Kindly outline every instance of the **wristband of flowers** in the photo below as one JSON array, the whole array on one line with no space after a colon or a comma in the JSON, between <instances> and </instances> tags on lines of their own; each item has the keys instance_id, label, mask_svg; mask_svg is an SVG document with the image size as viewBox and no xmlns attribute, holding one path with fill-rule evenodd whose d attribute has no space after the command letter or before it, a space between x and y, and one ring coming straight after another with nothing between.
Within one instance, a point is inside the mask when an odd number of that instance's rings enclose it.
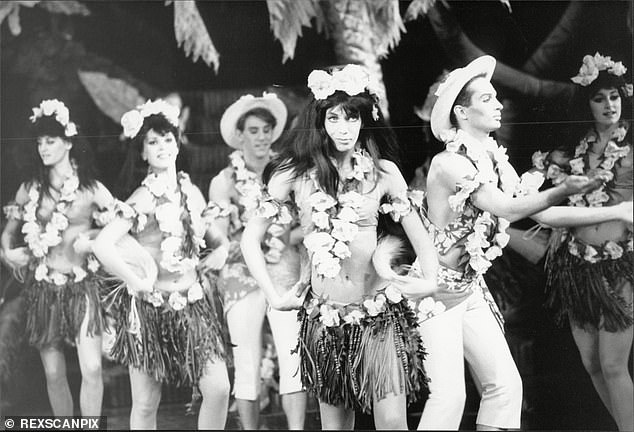
<instances>
[{"instance_id":1,"label":"wristband of flowers","mask_svg":"<svg viewBox=\"0 0 634 432\"><path fill-rule=\"evenodd\" d=\"M38 107L32 108L33 114L29 118L32 123L36 122L38 118L45 116L51 116L55 115L55 120L64 127L64 135L67 137L71 137L77 135L77 128L75 124L69 120L69 110L64 104L64 103L56 99L50 100L43 100Z\"/></svg>"},{"instance_id":2,"label":"wristband of flowers","mask_svg":"<svg viewBox=\"0 0 634 432\"><path fill-rule=\"evenodd\" d=\"M186 173L178 172L177 182L180 193L170 191L169 186L163 178L151 172L142 183L151 193L156 203L155 210L155 217L163 236L160 247L162 254L160 265L169 272L184 272L195 269L198 263L200 250L205 246L204 236L205 228L202 217L203 207L198 205L195 199L195 189Z\"/></svg>"},{"instance_id":3,"label":"wristband of flowers","mask_svg":"<svg viewBox=\"0 0 634 432\"><path fill-rule=\"evenodd\" d=\"M121 124L123 128L123 135L128 138L135 138L142 126L145 118L154 115L162 115L175 127L179 128L179 121L180 109L177 107L161 99L154 101L149 100L145 103L125 113L121 118Z\"/></svg>"},{"instance_id":4,"label":"wristband of flowers","mask_svg":"<svg viewBox=\"0 0 634 432\"><path fill-rule=\"evenodd\" d=\"M104 227L113 220L118 217L133 222L132 232L138 232L142 231L147 223L147 215L141 212L138 212L130 205L115 198L110 204L103 208L93 212L92 217L98 227Z\"/></svg>"},{"instance_id":5,"label":"wristband of flowers","mask_svg":"<svg viewBox=\"0 0 634 432\"><path fill-rule=\"evenodd\" d=\"M140 297L145 301L151 304L156 308L162 307L178 311L184 309L187 304L191 304L201 300L204 296L204 291L202 285L198 282L196 282L190 286L185 294L177 291L174 291L170 293L164 293L156 289L150 292L142 293Z\"/></svg>"},{"instance_id":6,"label":"wristband of flowers","mask_svg":"<svg viewBox=\"0 0 634 432\"><path fill-rule=\"evenodd\" d=\"M7 205L3 206L3 211L7 220L16 220L18 221L23 220L23 207L19 205L14 201L7 203Z\"/></svg>"},{"instance_id":7,"label":"wristband of flowers","mask_svg":"<svg viewBox=\"0 0 634 432\"><path fill-rule=\"evenodd\" d=\"M397 288L392 285L387 285L384 289L378 290L376 294L366 297L362 302L343 305L338 305L323 298L312 298L304 304L305 310L310 319L318 319L326 327L333 328L345 325L363 325L370 324L388 310L389 305L393 305L401 303L407 304L407 302Z\"/></svg>"},{"instance_id":8,"label":"wristband of flowers","mask_svg":"<svg viewBox=\"0 0 634 432\"><path fill-rule=\"evenodd\" d=\"M583 63L577 75L571 78L571 81L584 87L590 85L599 75L599 71L606 71L608 73L618 77L624 75L628 69L620 62L614 62L610 56L603 56L596 52L594 56L586 55L583 59Z\"/></svg>"},{"instance_id":9,"label":"wristband of flowers","mask_svg":"<svg viewBox=\"0 0 634 432\"><path fill-rule=\"evenodd\" d=\"M564 238L569 237L567 242L568 250L571 255L575 256L591 263L596 263L600 261L620 259L624 253L628 253L634 251L634 244L631 231L626 240L618 241L611 240L606 242L599 246L594 246L578 240L566 230L563 234Z\"/></svg>"}]
</instances>

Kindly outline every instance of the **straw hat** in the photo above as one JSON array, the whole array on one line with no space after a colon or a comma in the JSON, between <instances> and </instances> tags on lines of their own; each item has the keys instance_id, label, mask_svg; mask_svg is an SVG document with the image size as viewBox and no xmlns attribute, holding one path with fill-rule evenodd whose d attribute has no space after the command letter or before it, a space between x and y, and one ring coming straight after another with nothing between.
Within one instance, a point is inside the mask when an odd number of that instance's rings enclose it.
<instances>
[{"instance_id":1,"label":"straw hat","mask_svg":"<svg viewBox=\"0 0 634 432\"><path fill-rule=\"evenodd\" d=\"M220 130L223 140L230 146L237 149L241 149L242 145L237 134L237 121L243 114L254 108L265 108L276 118L276 125L273 130L272 141L276 141L281 135L285 125L287 117L287 109L284 103L273 93L265 93L260 98L249 94L243 96L227 108L220 121Z\"/></svg>"},{"instance_id":2,"label":"straw hat","mask_svg":"<svg viewBox=\"0 0 634 432\"><path fill-rule=\"evenodd\" d=\"M453 127L450 121L450 117L451 109L458 95L467 82L477 75L484 74L486 79L490 80L496 65L496 60L492 56L486 55L474 60L465 67L456 69L449 74L444 82L440 84L435 94L438 98L433 106L431 114L431 128L434 135L437 139L441 140L441 134L445 131Z\"/></svg>"}]
</instances>

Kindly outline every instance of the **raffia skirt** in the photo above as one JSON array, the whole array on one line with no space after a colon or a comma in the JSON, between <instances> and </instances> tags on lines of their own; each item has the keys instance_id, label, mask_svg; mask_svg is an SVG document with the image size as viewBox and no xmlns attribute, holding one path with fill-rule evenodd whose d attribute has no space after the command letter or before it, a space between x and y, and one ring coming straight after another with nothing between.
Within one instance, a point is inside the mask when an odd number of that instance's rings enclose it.
<instances>
[{"instance_id":1,"label":"raffia skirt","mask_svg":"<svg viewBox=\"0 0 634 432\"><path fill-rule=\"evenodd\" d=\"M297 314L301 324L298 347L301 359L301 375L304 386L315 394L321 402L369 413L373 405L390 394L406 393L408 403L414 402L424 395L427 389L427 378L422 364L425 354L417 328L417 319L405 299L397 303L386 302L383 311L374 317L364 313L365 317L355 323L342 320L339 325L331 325L321 317L320 307L309 293L302 309ZM346 310L363 310L362 305L347 305Z\"/></svg>"},{"instance_id":2,"label":"raffia skirt","mask_svg":"<svg viewBox=\"0 0 634 432\"><path fill-rule=\"evenodd\" d=\"M590 326L610 332L622 331L633 325L632 290L634 279L634 253L627 241L617 243L620 250L617 255L607 256L604 245L598 247L585 244L579 240L569 238L550 251L546 261L547 278L547 298L546 305L554 311L557 323L562 325L569 321L580 327ZM586 255L593 256L597 262L591 262L583 258ZM596 255L587 253L589 245L593 251L599 251Z\"/></svg>"},{"instance_id":3,"label":"raffia skirt","mask_svg":"<svg viewBox=\"0 0 634 432\"><path fill-rule=\"evenodd\" d=\"M74 282L71 275L64 283L59 285L49 282L35 280L34 272L30 272L26 277L25 286L23 293L27 317L26 324L26 330L29 343L38 349L59 346L64 343L74 346L75 340L79 335L82 323L88 310L88 315L87 335L91 336L100 335L105 326L104 312L99 299L100 283L98 278L91 274L79 282Z\"/></svg>"},{"instance_id":4,"label":"raffia skirt","mask_svg":"<svg viewBox=\"0 0 634 432\"><path fill-rule=\"evenodd\" d=\"M178 311L169 305L168 294L163 294L164 300L161 305L155 306L150 302L129 294L125 285L119 285L107 295L108 311L114 319L115 338L110 353L113 360L121 364L139 369L159 382L185 387L196 386L203 373L207 361L217 359L225 361L226 351L225 333L219 318L222 314L209 289L209 281L205 278L199 282L205 287L203 297L193 302L186 302Z\"/></svg>"}]
</instances>

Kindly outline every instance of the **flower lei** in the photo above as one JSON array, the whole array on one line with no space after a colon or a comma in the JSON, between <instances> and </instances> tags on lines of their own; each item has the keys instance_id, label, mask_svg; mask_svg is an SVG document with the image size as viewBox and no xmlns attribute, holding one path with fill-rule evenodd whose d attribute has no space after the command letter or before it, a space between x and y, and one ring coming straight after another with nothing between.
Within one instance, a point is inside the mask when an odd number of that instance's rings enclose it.
<instances>
[{"instance_id":1,"label":"flower lei","mask_svg":"<svg viewBox=\"0 0 634 432\"><path fill-rule=\"evenodd\" d=\"M368 319L373 319L386 311L388 304L397 304L402 302L404 298L398 289L392 285L388 285L385 289L380 290L375 294L366 298L360 304L352 304L339 306L329 302L326 299L314 297L305 303L304 307L308 316L313 319L319 316L319 321L326 327L337 327L341 325L359 325L363 323ZM413 302L408 301L408 305L412 307Z\"/></svg>"},{"instance_id":2,"label":"flower lei","mask_svg":"<svg viewBox=\"0 0 634 432\"><path fill-rule=\"evenodd\" d=\"M77 135L77 131L76 124L70 121L68 108L64 104L64 103L56 99L52 99L50 100L43 100L38 107L32 108L33 115L29 118L32 123L36 122L38 118L45 116L51 116L55 115L55 120L65 128L64 133L66 137L71 137Z\"/></svg>"},{"instance_id":3,"label":"flower lei","mask_svg":"<svg viewBox=\"0 0 634 432\"><path fill-rule=\"evenodd\" d=\"M311 90L316 100L322 100L335 93L335 91L342 91L351 96L357 95L367 90L375 99L372 114L374 121L378 120L378 108L376 105L378 98L376 89L377 85L372 83L368 72L364 67L353 64L349 64L339 70L335 70L331 74L323 70L313 70L309 75L307 79L307 85Z\"/></svg>"},{"instance_id":4,"label":"flower lei","mask_svg":"<svg viewBox=\"0 0 634 432\"><path fill-rule=\"evenodd\" d=\"M509 164L505 148L497 145L496 141L489 137L485 144L477 141L464 131L454 129L443 132L447 151L456 153L461 150L465 151L466 155L476 166L477 172L473 179L467 178L457 185L457 192L448 199L450 208L455 212L464 213L466 203L471 194L482 184L490 182L499 183L502 190L506 192L514 192L517 188L519 182L513 170L507 169ZM488 212L484 211L478 213L473 224L472 232L466 238L465 249L469 256L468 267L477 274L484 274L491 265L495 258L502 255L502 250L508 243L510 237L506 232L511 222L501 217L496 217ZM493 170L489 169L488 161L493 160Z\"/></svg>"},{"instance_id":5,"label":"flower lei","mask_svg":"<svg viewBox=\"0 0 634 432\"><path fill-rule=\"evenodd\" d=\"M145 118L151 115L158 114L163 115L174 127L179 127L179 118L180 112L179 108L161 99L154 101L149 100L145 103L125 113L121 118L121 124L123 128L123 135L128 138L135 138L142 126Z\"/></svg>"},{"instance_id":6,"label":"flower lei","mask_svg":"<svg viewBox=\"0 0 634 432\"><path fill-rule=\"evenodd\" d=\"M587 171L596 176L601 176L607 179L607 183L589 193L571 195L568 199L569 205L579 207L600 207L609 200L609 195L605 192L606 187L614 178L616 174L616 162L628 155L631 149L628 145L622 145L629 126L627 122L621 120L616 128L612 133L600 159L598 167ZM544 176L552 181L556 185L562 183L570 174L577 175L585 175L588 162L587 152L591 145L597 142L598 136L594 130L590 130L580 141L575 149L574 158L569 161L570 170L564 169L548 159L550 152L535 152L532 157L533 166Z\"/></svg>"},{"instance_id":7,"label":"flower lei","mask_svg":"<svg viewBox=\"0 0 634 432\"><path fill-rule=\"evenodd\" d=\"M65 284L68 280L68 276L56 270L49 269L46 257L50 248L59 245L62 241L61 233L67 228L69 224L66 213L76 198L80 183L74 168L73 173L65 179L61 187L59 200L46 226L42 227L37 217L37 211L41 197L40 191L41 185L37 183L32 184L28 191L29 200L25 203L24 208L22 232L26 243L31 253L36 259L34 277L36 281L42 281L51 282L60 286ZM74 282L80 282L87 276L87 272L80 266L73 266ZM87 268L94 273L99 269L99 263L91 254L87 259Z\"/></svg>"},{"instance_id":8,"label":"flower lei","mask_svg":"<svg viewBox=\"0 0 634 432\"><path fill-rule=\"evenodd\" d=\"M286 226L292 222L292 217L290 212L286 206L276 206L266 198L263 186L258 179L258 175L247 168L242 151L237 150L230 154L230 163L233 169L233 176L236 189L239 195L239 203L245 210L242 214L243 219L249 219L255 210L258 215L266 217L277 215L276 219L269 227L266 232L263 242L264 246L268 249L265 253L265 260L269 263L279 263L286 245L280 238L286 231ZM268 204L261 208L265 200ZM271 208L267 210L267 206L273 206L276 208Z\"/></svg>"},{"instance_id":9,"label":"flower lei","mask_svg":"<svg viewBox=\"0 0 634 432\"><path fill-rule=\"evenodd\" d=\"M333 278L337 276L341 269L340 261L352 255L348 246L358 232L358 227L355 223L359 220L359 216L354 209L362 203L363 197L358 191L362 181L374 171L374 163L366 152L357 150L352 155L353 170L344 181L342 187L342 192L336 199L322 191L315 178L313 180L317 190L309 196L308 201L312 209L311 220L314 226L313 231L305 237L303 242L312 257L312 261L317 274L324 277Z\"/></svg>"},{"instance_id":10,"label":"flower lei","mask_svg":"<svg viewBox=\"0 0 634 432\"><path fill-rule=\"evenodd\" d=\"M620 62L614 62L610 56L602 56L597 52L594 56L586 55L583 59L583 63L577 75L571 78L571 81L584 87L590 85L599 75L599 71L606 71L608 73L618 77L624 75L628 69ZM626 90L630 97L632 94L632 85L628 84Z\"/></svg>"}]
</instances>

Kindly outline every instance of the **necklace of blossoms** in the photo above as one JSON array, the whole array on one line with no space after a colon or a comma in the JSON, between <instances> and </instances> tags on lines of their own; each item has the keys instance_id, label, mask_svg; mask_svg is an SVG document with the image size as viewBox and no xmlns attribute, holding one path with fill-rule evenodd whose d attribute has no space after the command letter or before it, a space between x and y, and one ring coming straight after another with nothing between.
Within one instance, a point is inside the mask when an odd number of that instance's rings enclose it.
<instances>
[{"instance_id":1,"label":"necklace of blossoms","mask_svg":"<svg viewBox=\"0 0 634 432\"><path fill-rule=\"evenodd\" d=\"M624 141L629 126L627 122L621 120L617 127L612 133L602 154L597 168L592 170L596 175L600 175L610 182L614 178L616 169L615 165L618 160L628 155L631 147L618 145ZM580 141L575 150L574 158L569 161L571 174L578 175L585 175L588 162L587 151L598 139L598 135L594 130L590 130ZM576 194L569 197L569 205L580 207L600 207L609 200L609 195L605 192L606 185L604 184L598 188L586 194ZM548 152L538 152L533 155L533 165L539 170L546 171L546 177L552 180L553 184L558 184L564 181L568 174L556 164L547 162Z\"/></svg>"},{"instance_id":2,"label":"necklace of blossoms","mask_svg":"<svg viewBox=\"0 0 634 432\"><path fill-rule=\"evenodd\" d=\"M162 253L160 263L161 267L170 272L183 272L195 269L198 263L200 249L205 246L204 236L205 228L201 215L202 211L195 211L196 206L195 197L195 187L191 182L187 174L179 172L177 176L178 191L170 190L170 186L165 177L151 173L143 180L142 185L146 187L158 203L155 208L155 217L162 235L162 241L160 247ZM188 302L192 303L199 300L203 297L203 291L201 285L197 282L188 289L187 297L177 292L172 292L166 302L175 310L182 310ZM164 299L159 291L155 290L146 294L145 299L156 307L163 305Z\"/></svg>"},{"instance_id":3,"label":"necklace of blossoms","mask_svg":"<svg viewBox=\"0 0 634 432\"><path fill-rule=\"evenodd\" d=\"M242 151L237 150L229 155L231 165L233 169L233 176L236 190L239 194L239 204L245 208L245 213L250 214L257 210L261 202L264 197L263 186L258 180L258 175L247 168ZM286 231L285 225L291 223L292 219L290 213L286 212L283 217L279 217L268 227L263 243L268 249L265 254L265 260L269 263L278 263L281 259L282 253L286 246L280 238Z\"/></svg>"},{"instance_id":4,"label":"necklace of blossoms","mask_svg":"<svg viewBox=\"0 0 634 432\"><path fill-rule=\"evenodd\" d=\"M344 180L342 184L341 192L336 199L324 192L318 184L313 172L312 176L316 191L307 198L312 209L311 219L315 229L304 238L304 244L311 255L314 268L317 274L324 277L333 278L337 276L341 269L340 261L351 256L349 245L359 231L356 222L360 219L355 210L363 203L363 197L358 191L364 179L374 172L374 164L367 152L356 149L352 156L352 163L353 169Z\"/></svg>"},{"instance_id":5,"label":"necklace of blossoms","mask_svg":"<svg viewBox=\"0 0 634 432\"><path fill-rule=\"evenodd\" d=\"M483 183L491 181L497 183L498 177L503 191L513 191L517 186L516 176L506 175L504 165L509 163L505 148L498 145L494 139L489 137L485 143L477 143L472 137L461 130L456 130L452 138L448 139L446 147L449 152L458 152L464 146L467 157L473 161L478 171L474 179L464 181L461 185L461 189L455 194L449 197L449 205L454 212L463 212L467 200L474 191ZM469 255L469 267L477 274L484 274L495 258L502 255L502 249L507 245L510 238L506 231L510 224L506 219L498 217L497 222L489 212L485 211L478 215L474 223L472 233L468 235L465 245L465 249ZM494 224L497 230L490 240L486 237L489 229ZM487 169L485 164L487 160L492 160L494 166L493 171Z\"/></svg>"},{"instance_id":6,"label":"necklace of blossoms","mask_svg":"<svg viewBox=\"0 0 634 432\"><path fill-rule=\"evenodd\" d=\"M74 166L72 173L66 177L60 190L60 197L48 222L43 227L38 219L37 212L39 208L41 193L41 186L39 182L33 182L28 191L29 200L25 203L22 230L28 248L37 261L34 276L37 281L51 282L57 285L64 285L68 280L68 276L58 271L49 269L47 263L47 255L50 248L59 245L62 241L62 234L69 225L68 218L66 214L68 210L77 197L77 193L80 183ZM74 282L79 282L87 276L87 272L80 266L73 266ZM95 259L88 259L88 269L93 272L97 270L99 265Z\"/></svg>"}]
</instances>

